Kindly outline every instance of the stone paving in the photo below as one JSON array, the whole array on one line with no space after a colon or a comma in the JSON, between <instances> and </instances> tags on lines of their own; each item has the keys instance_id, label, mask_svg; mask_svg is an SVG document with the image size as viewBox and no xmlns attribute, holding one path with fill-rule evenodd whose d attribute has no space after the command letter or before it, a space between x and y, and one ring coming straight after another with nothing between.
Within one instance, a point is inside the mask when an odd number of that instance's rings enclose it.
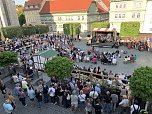
<instances>
[{"instance_id":1,"label":"stone paving","mask_svg":"<svg viewBox=\"0 0 152 114\"><path fill-rule=\"evenodd\" d=\"M100 61L97 64L87 63L82 62L78 63L77 64L81 66L85 66L88 67L92 65L92 66L96 67L100 66L102 70L106 68L108 72L110 70L112 70L114 74L115 73L123 72L124 74L131 75L135 69L136 69L143 66L151 66L152 68L152 53L150 52L144 51L142 52L134 49L128 50L126 47L122 46L117 50L121 50L122 49L128 51L128 54L122 56L122 58L118 58L118 64L116 65L102 65ZM131 54L136 55L137 55L137 61L135 63L123 64L123 60L126 55L130 56ZM90 46L86 46L86 45L85 41L81 41L83 42L75 42L76 47L78 47L85 51L89 50ZM99 48L97 49L101 52L114 52L118 49L112 48Z\"/></svg>"},{"instance_id":2,"label":"stone paving","mask_svg":"<svg viewBox=\"0 0 152 114\"><path fill-rule=\"evenodd\" d=\"M88 67L92 65L95 66L100 66L103 70L105 67L108 71L111 70L115 73L120 72L122 72L129 75L130 73L131 75L134 70L134 69L138 68L142 66L152 66L152 53L148 52L141 52L136 50L130 49L132 50L126 50L128 49L125 47L120 47L120 49L123 49L128 51L128 54L128 55L135 54L137 55L137 62L132 64L123 64L123 57L119 59L118 63L119 64L115 66L111 65L101 65L100 61L99 63L95 65L90 63L76 63L81 66L86 66ZM42 104L42 108L33 107L32 108L31 103L28 98L26 99L27 101L28 106L26 107L22 106L17 97L16 100L17 111L12 113L14 114L74 114L68 109L66 109L55 105L49 104L51 103L46 104ZM76 47L78 47L86 51L90 48L84 44L86 43L83 41L81 42L75 42ZM5 114L4 110L3 109L2 105L4 101L3 97L2 96L0 92L0 114ZM116 49L106 48L99 48L99 51L108 51L112 52L116 51ZM10 81L6 80L6 86L10 89L12 90L13 89L13 85ZM78 112L78 114L86 114L83 112ZM48 80L47 77L46 80ZM119 113L114 113L117 114Z\"/></svg>"}]
</instances>

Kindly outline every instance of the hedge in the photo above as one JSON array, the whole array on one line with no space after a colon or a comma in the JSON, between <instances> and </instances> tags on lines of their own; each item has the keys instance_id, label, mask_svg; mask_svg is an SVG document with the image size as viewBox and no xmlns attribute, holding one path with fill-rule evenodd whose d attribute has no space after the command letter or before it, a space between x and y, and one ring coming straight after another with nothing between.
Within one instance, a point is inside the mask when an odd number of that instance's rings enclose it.
<instances>
[{"instance_id":1,"label":"hedge","mask_svg":"<svg viewBox=\"0 0 152 114\"><path fill-rule=\"evenodd\" d=\"M110 27L110 23L108 22L95 22L91 24L91 29L96 28L109 28Z\"/></svg>"},{"instance_id":2,"label":"hedge","mask_svg":"<svg viewBox=\"0 0 152 114\"><path fill-rule=\"evenodd\" d=\"M69 35L73 35L80 34L81 24L79 23L65 23L67 24L63 24L64 34Z\"/></svg>"},{"instance_id":3,"label":"hedge","mask_svg":"<svg viewBox=\"0 0 152 114\"><path fill-rule=\"evenodd\" d=\"M20 27L6 27L2 28L2 31L5 38L10 38L17 37L21 37L23 35L22 28Z\"/></svg>"},{"instance_id":4,"label":"hedge","mask_svg":"<svg viewBox=\"0 0 152 114\"><path fill-rule=\"evenodd\" d=\"M134 37L138 36L140 31L139 32L140 27L140 23L138 22L123 22L121 23L120 36L123 37Z\"/></svg>"},{"instance_id":5,"label":"hedge","mask_svg":"<svg viewBox=\"0 0 152 114\"><path fill-rule=\"evenodd\" d=\"M49 31L49 27L46 25L36 25L34 26L27 26L17 27L19 26L15 27L6 27L2 28L3 33L5 38L7 38L20 37L29 35L40 34L47 33Z\"/></svg>"}]
</instances>

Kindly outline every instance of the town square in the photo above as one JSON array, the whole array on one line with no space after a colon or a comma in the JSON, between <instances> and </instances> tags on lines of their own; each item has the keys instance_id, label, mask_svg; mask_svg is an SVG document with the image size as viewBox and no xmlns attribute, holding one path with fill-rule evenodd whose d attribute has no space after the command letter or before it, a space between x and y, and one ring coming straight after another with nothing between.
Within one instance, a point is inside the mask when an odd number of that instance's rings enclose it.
<instances>
[{"instance_id":1,"label":"town square","mask_svg":"<svg viewBox=\"0 0 152 114\"><path fill-rule=\"evenodd\" d=\"M0 114L75 114L152 114L152 30L152 0L64 0L0 0L0 78Z\"/></svg>"}]
</instances>

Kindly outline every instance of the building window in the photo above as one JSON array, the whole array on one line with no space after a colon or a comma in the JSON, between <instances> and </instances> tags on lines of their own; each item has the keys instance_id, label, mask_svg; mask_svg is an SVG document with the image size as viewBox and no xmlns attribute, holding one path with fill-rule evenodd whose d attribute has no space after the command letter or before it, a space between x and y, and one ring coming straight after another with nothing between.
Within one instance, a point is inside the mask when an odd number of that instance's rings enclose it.
<instances>
[{"instance_id":1,"label":"building window","mask_svg":"<svg viewBox=\"0 0 152 114\"><path fill-rule=\"evenodd\" d=\"M71 20L73 20L73 16L71 16Z\"/></svg>"},{"instance_id":2,"label":"building window","mask_svg":"<svg viewBox=\"0 0 152 114\"><path fill-rule=\"evenodd\" d=\"M116 8L118 8L118 5L116 5Z\"/></svg>"},{"instance_id":3,"label":"building window","mask_svg":"<svg viewBox=\"0 0 152 114\"><path fill-rule=\"evenodd\" d=\"M63 28L63 25L59 25L59 28Z\"/></svg>"},{"instance_id":4,"label":"building window","mask_svg":"<svg viewBox=\"0 0 152 114\"><path fill-rule=\"evenodd\" d=\"M135 13L133 13L132 16L132 18L135 18Z\"/></svg>"},{"instance_id":5,"label":"building window","mask_svg":"<svg viewBox=\"0 0 152 114\"><path fill-rule=\"evenodd\" d=\"M118 14L115 14L115 18L118 18Z\"/></svg>"},{"instance_id":6,"label":"building window","mask_svg":"<svg viewBox=\"0 0 152 114\"><path fill-rule=\"evenodd\" d=\"M80 20L80 16L78 16L78 20Z\"/></svg>"},{"instance_id":7,"label":"building window","mask_svg":"<svg viewBox=\"0 0 152 114\"><path fill-rule=\"evenodd\" d=\"M125 18L125 14L122 14L122 18Z\"/></svg>"},{"instance_id":8,"label":"building window","mask_svg":"<svg viewBox=\"0 0 152 114\"><path fill-rule=\"evenodd\" d=\"M152 17L150 20L150 24L152 24Z\"/></svg>"},{"instance_id":9,"label":"building window","mask_svg":"<svg viewBox=\"0 0 152 114\"><path fill-rule=\"evenodd\" d=\"M84 20L84 16L82 16L82 20Z\"/></svg>"},{"instance_id":10,"label":"building window","mask_svg":"<svg viewBox=\"0 0 152 114\"><path fill-rule=\"evenodd\" d=\"M140 18L140 13L137 13L137 18Z\"/></svg>"},{"instance_id":11,"label":"building window","mask_svg":"<svg viewBox=\"0 0 152 114\"><path fill-rule=\"evenodd\" d=\"M121 14L119 14L119 18L121 18Z\"/></svg>"},{"instance_id":12,"label":"building window","mask_svg":"<svg viewBox=\"0 0 152 114\"><path fill-rule=\"evenodd\" d=\"M62 20L62 18L60 17L58 17L58 20Z\"/></svg>"},{"instance_id":13,"label":"building window","mask_svg":"<svg viewBox=\"0 0 152 114\"><path fill-rule=\"evenodd\" d=\"M150 28L150 31L152 31L152 28Z\"/></svg>"},{"instance_id":14,"label":"building window","mask_svg":"<svg viewBox=\"0 0 152 114\"><path fill-rule=\"evenodd\" d=\"M133 7L134 9L139 8L143 7L142 6L142 3L137 1L135 1Z\"/></svg>"},{"instance_id":15,"label":"building window","mask_svg":"<svg viewBox=\"0 0 152 114\"><path fill-rule=\"evenodd\" d=\"M29 7L32 8L33 8L33 4L32 6Z\"/></svg>"},{"instance_id":16,"label":"building window","mask_svg":"<svg viewBox=\"0 0 152 114\"><path fill-rule=\"evenodd\" d=\"M122 4L120 4L119 8L122 8Z\"/></svg>"},{"instance_id":17,"label":"building window","mask_svg":"<svg viewBox=\"0 0 152 114\"><path fill-rule=\"evenodd\" d=\"M126 8L126 4L125 5L124 3L123 8Z\"/></svg>"}]
</instances>

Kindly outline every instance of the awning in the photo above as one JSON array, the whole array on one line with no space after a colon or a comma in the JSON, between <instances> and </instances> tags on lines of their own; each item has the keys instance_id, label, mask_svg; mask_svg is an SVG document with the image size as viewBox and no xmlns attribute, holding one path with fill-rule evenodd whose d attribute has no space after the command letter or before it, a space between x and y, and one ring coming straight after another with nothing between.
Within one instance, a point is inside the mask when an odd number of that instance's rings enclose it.
<instances>
[{"instance_id":1,"label":"awning","mask_svg":"<svg viewBox=\"0 0 152 114\"><path fill-rule=\"evenodd\" d=\"M112 28L93 28L93 30L91 31L98 32L112 32L116 29Z\"/></svg>"}]
</instances>

